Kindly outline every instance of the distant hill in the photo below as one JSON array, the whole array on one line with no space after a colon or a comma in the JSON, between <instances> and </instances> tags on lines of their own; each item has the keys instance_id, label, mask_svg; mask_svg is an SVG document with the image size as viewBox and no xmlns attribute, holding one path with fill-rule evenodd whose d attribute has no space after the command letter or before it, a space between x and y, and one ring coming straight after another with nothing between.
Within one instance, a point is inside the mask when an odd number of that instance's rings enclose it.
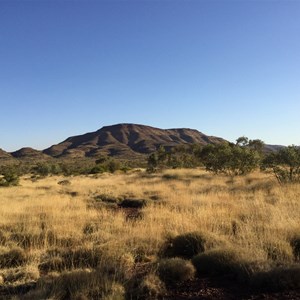
<instances>
[{"instance_id":1,"label":"distant hill","mask_svg":"<svg viewBox=\"0 0 300 300\"><path fill-rule=\"evenodd\" d=\"M13 158L11 154L5 151L0 148L0 160L12 159Z\"/></svg>"},{"instance_id":2,"label":"distant hill","mask_svg":"<svg viewBox=\"0 0 300 300\"><path fill-rule=\"evenodd\" d=\"M118 125L106 126L97 131L67 138L66 140L43 151L46 154L55 157L91 157L103 154L125 158L132 158L151 153L158 149L161 145L168 148L183 144L193 144L195 143L205 145L211 143L217 143L225 141L224 139L217 137L206 135L196 130L187 128L173 129L162 129L143 125L131 124L116 124Z\"/></svg>"},{"instance_id":3,"label":"distant hill","mask_svg":"<svg viewBox=\"0 0 300 300\"><path fill-rule=\"evenodd\" d=\"M16 158L23 159L21 158L40 160L49 158L49 156L45 154L41 151L28 147L24 147L17 151L9 153L15 158Z\"/></svg>"},{"instance_id":4,"label":"distant hill","mask_svg":"<svg viewBox=\"0 0 300 300\"><path fill-rule=\"evenodd\" d=\"M7 160L13 161L20 160L34 160L38 161L43 160L47 160L53 158L68 158L66 159L95 157L101 155L107 155L125 159L144 159L145 156L155 151L161 146L163 146L170 149L175 146L186 144L198 144L203 145L224 142L223 138L207 135L194 129L185 128L169 129L162 129L149 126L134 124L127 124L119 124L103 127L97 131L71 137L60 143L52 146L42 151L39 151L32 148L26 147L14 152L8 153L0 148L0 161L4 162ZM265 145L265 152L277 151L283 147L279 145Z\"/></svg>"},{"instance_id":5,"label":"distant hill","mask_svg":"<svg viewBox=\"0 0 300 300\"><path fill-rule=\"evenodd\" d=\"M271 152L278 151L286 146L278 145L272 145L266 144L264 148L265 152L267 153Z\"/></svg>"}]
</instances>

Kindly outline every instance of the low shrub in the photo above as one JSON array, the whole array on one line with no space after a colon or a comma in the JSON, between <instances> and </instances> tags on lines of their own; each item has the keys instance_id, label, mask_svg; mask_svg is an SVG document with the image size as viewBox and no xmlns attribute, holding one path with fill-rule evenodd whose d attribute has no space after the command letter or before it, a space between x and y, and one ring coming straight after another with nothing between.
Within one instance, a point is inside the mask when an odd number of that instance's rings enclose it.
<instances>
[{"instance_id":1,"label":"low shrub","mask_svg":"<svg viewBox=\"0 0 300 300\"><path fill-rule=\"evenodd\" d=\"M119 206L123 208L142 208L146 206L147 205L147 201L143 199L124 199L124 200L120 202Z\"/></svg>"},{"instance_id":2,"label":"low shrub","mask_svg":"<svg viewBox=\"0 0 300 300\"><path fill-rule=\"evenodd\" d=\"M165 291L165 286L163 282L161 281L157 275L150 273L143 277L137 277L135 276L128 281L126 287L126 299L135 300L133 299L140 300L147 300L158 299Z\"/></svg>"},{"instance_id":3,"label":"low shrub","mask_svg":"<svg viewBox=\"0 0 300 300\"><path fill-rule=\"evenodd\" d=\"M245 261L243 257L237 251L230 249L214 249L200 254L196 256L192 259L192 262L195 267L197 271L197 276L217 276L230 275L242 281L247 281L251 273L255 271L256 265L250 263Z\"/></svg>"},{"instance_id":4,"label":"low shrub","mask_svg":"<svg viewBox=\"0 0 300 300\"><path fill-rule=\"evenodd\" d=\"M158 274L160 279L167 285L175 285L175 284L183 282L193 278L195 273L195 269L191 262L185 260L180 258L167 258L169 259L164 259L159 262L158 269Z\"/></svg>"},{"instance_id":5,"label":"low shrub","mask_svg":"<svg viewBox=\"0 0 300 300\"><path fill-rule=\"evenodd\" d=\"M10 171L6 171L8 172L4 172L4 173L0 179L0 188L1 186L4 187L15 186L19 185L19 179L20 179L18 174L14 172Z\"/></svg>"},{"instance_id":6,"label":"low shrub","mask_svg":"<svg viewBox=\"0 0 300 300\"><path fill-rule=\"evenodd\" d=\"M259 291L270 292L275 292L295 290L300 290L300 266L298 265L287 267L278 267L274 269L270 270L266 272L260 272L253 274L251 280L251 284L252 288Z\"/></svg>"},{"instance_id":7,"label":"low shrub","mask_svg":"<svg viewBox=\"0 0 300 300\"><path fill-rule=\"evenodd\" d=\"M180 257L188 259L204 251L205 247L206 239L203 234L196 232L192 232L188 233L182 234L173 238L169 238L163 246L161 253L163 257Z\"/></svg>"}]
</instances>

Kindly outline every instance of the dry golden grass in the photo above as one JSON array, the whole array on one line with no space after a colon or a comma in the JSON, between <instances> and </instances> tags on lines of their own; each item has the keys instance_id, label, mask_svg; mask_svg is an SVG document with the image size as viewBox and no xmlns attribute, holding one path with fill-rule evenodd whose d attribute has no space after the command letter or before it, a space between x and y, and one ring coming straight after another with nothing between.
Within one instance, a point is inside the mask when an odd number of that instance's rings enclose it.
<instances>
[{"instance_id":1,"label":"dry golden grass","mask_svg":"<svg viewBox=\"0 0 300 300\"><path fill-rule=\"evenodd\" d=\"M190 232L199 232L207 236L207 250L223 247L236 249L242 253L242 257L250 262L267 265L279 264L285 267L296 262L290 242L293 237L300 234L300 185L279 186L270 175L255 173L245 177L232 178L211 175L201 170L169 170L159 174L149 174L142 172L126 174L69 177L70 185L61 185L57 183L66 178L60 177L50 177L33 182L29 178L23 177L19 186L0 189L0 263L9 256L10 251L17 248L23 252L25 259L14 264L2 263L0 270L0 286L15 286L38 281L36 289L28 294L28 299L50 298L55 299L100 297L108 299L123 299L125 294L123 286L139 273L152 278L163 245L171 237ZM94 198L103 193L113 199L135 198L147 200L148 205L142 209L142 217L134 220L127 217L130 211L119 208L116 203L108 203ZM90 283L88 292L79 283L66 288L75 289L70 295L61 294L62 279L72 282L72 275L79 282L78 274L83 274L86 281ZM108 276L102 279L101 284L95 279L100 271Z\"/></svg>"}]
</instances>

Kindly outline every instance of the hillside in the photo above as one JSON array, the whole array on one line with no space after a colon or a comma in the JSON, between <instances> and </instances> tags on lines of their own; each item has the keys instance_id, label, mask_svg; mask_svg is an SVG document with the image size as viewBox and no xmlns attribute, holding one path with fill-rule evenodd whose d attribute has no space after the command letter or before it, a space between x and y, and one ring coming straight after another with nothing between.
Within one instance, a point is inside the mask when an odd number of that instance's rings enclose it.
<instances>
[{"instance_id":1,"label":"hillside","mask_svg":"<svg viewBox=\"0 0 300 300\"><path fill-rule=\"evenodd\" d=\"M0 148L0 160L5 159L5 160L7 159L11 159L13 158L11 154L5 151Z\"/></svg>"},{"instance_id":2,"label":"hillside","mask_svg":"<svg viewBox=\"0 0 300 300\"><path fill-rule=\"evenodd\" d=\"M15 158L23 159L31 159L38 160L50 158L50 157L42 152L32 148L28 147L25 147L20 149L17 151L9 153Z\"/></svg>"},{"instance_id":3,"label":"hillside","mask_svg":"<svg viewBox=\"0 0 300 300\"><path fill-rule=\"evenodd\" d=\"M204 145L210 143L216 143L224 141L221 137L208 136L196 130L184 128L176 129L161 129L143 125L131 124L116 124L118 125L106 126L97 131L67 138L66 140L43 151L46 154L54 157L69 156L74 157L95 156L98 154L103 154L127 158L148 154L158 149L161 145L167 148L182 144L193 144L195 143Z\"/></svg>"},{"instance_id":4,"label":"hillside","mask_svg":"<svg viewBox=\"0 0 300 300\"><path fill-rule=\"evenodd\" d=\"M32 148L26 147L14 152L9 153L0 148L0 160L3 162L7 161L26 160L32 161L47 160L53 158L64 158L68 159L96 157L100 155L107 155L116 157L122 159L144 159L145 156L157 150L161 145L168 148L184 144L197 144L204 145L214 143L224 142L225 140L219 137L209 136L194 129L185 128L167 129L162 129L149 126L134 124L115 124L117 125L105 126L96 131L80 135L70 137L65 140L42 151L39 151ZM277 151L284 146L277 145L265 145L265 153Z\"/></svg>"}]
</instances>

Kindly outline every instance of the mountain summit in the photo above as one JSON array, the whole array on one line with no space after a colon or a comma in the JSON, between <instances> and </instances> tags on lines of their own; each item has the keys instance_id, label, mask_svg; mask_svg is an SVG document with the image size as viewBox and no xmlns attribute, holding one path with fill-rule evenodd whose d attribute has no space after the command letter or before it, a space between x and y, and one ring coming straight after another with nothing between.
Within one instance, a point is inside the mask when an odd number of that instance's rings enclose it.
<instances>
[{"instance_id":1,"label":"mountain summit","mask_svg":"<svg viewBox=\"0 0 300 300\"><path fill-rule=\"evenodd\" d=\"M208 136L196 130L187 128L171 129L162 129L143 125L133 124L117 124L103 127L97 131L67 138L66 140L43 151L44 153L54 157L59 157L63 156L74 157L95 156L99 154L103 154L125 158L129 158L151 153L158 149L161 145L168 148L183 144L193 144L195 143L205 145L211 143L217 143L225 140L221 138L212 136Z\"/></svg>"}]
</instances>

